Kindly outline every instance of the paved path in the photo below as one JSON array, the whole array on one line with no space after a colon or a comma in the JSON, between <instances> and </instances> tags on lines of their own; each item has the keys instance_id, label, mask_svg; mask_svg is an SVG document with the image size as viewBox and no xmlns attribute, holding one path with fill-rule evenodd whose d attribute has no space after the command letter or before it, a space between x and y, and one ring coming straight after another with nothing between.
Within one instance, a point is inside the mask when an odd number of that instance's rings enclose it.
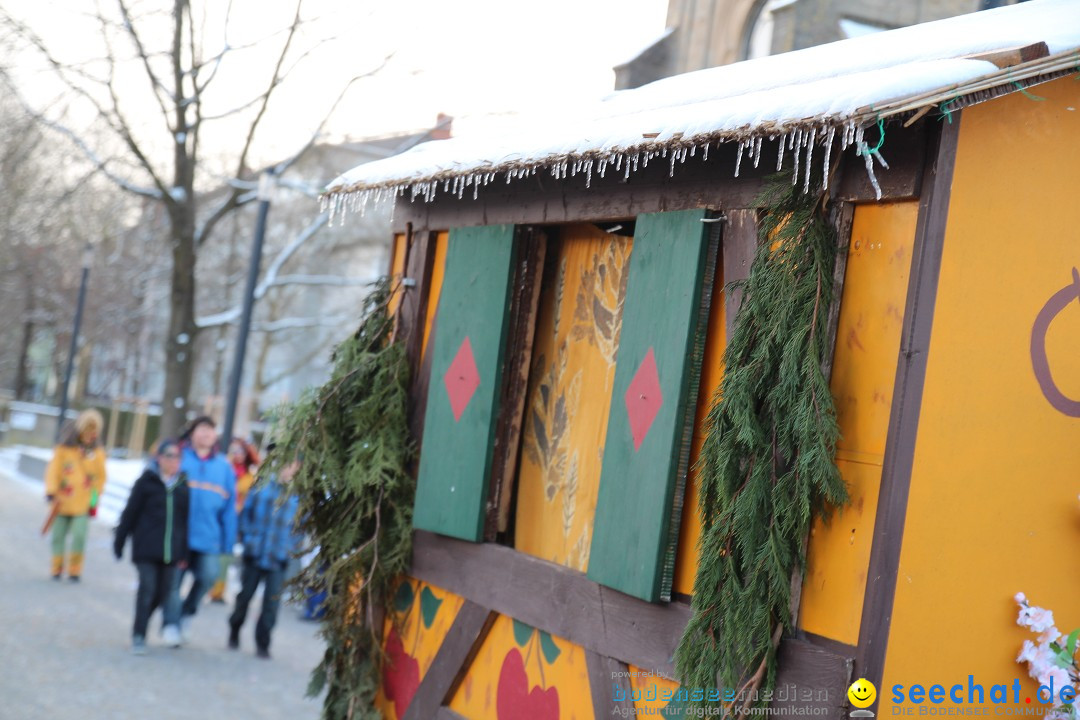
<instances>
[{"instance_id":1,"label":"paved path","mask_svg":"<svg viewBox=\"0 0 1080 720\"><path fill-rule=\"evenodd\" d=\"M147 656L132 656L129 646L134 603L135 569L127 558L117 563L111 554L111 527L92 520L82 583L55 582L48 577L49 541L39 535L46 509L41 489L0 470L0 718L7 720L256 720L260 719L317 720L322 701L304 698L309 673L321 657L323 644L317 636L318 623L303 620L295 605L283 605L273 637L272 661L255 659L253 635L259 600L257 595L243 632L240 652L226 650L228 606L204 604L192 625L193 642L179 650L163 647L158 636L160 613L153 616Z\"/></svg>"}]
</instances>

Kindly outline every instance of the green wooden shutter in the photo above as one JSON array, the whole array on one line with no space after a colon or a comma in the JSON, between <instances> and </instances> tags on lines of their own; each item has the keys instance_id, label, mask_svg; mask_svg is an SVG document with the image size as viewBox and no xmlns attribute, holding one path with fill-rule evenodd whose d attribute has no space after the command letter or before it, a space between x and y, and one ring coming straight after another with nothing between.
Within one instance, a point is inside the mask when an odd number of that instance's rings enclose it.
<instances>
[{"instance_id":1,"label":"green wooden shutter","mask_svg":"<svg viewBox=\"0 0 1080 720\"><path fill-rule=\"evenodd\" d=\"M708 216L705 209L641 215L637 217L616 367L588 571L590 579L648 601L669 600L696 401L698 378L715 266L717 224L700 222Z\"/></svg>"},{"instance_id":2,"label":"green wooden shutter","mask_svg":"<svg viewBox=\"0 0 1080 720\"><path fill-rule=\"evenodd\" d=\"M438 325L435 336L413 523L414 527L471 541L481 540L490 473L494 430L498 407L503 348L509 312L509 295L515 255L514 228L511 224L454 230L449 233L444 279L439 302Z\"/></svg>"}]
</instances>

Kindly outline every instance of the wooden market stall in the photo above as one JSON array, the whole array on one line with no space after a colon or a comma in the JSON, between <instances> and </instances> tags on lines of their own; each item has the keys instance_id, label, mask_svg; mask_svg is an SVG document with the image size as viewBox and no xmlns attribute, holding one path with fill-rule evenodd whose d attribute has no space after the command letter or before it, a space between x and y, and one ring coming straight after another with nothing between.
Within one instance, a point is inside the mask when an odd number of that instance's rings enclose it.
<instances>
[{"instance_id":1,"label":"wooden market stall","mask_svg":"<svg viewBox=\"0 0 1080 720\"><path fill-rule=\"evenodd\" d=\"M406 279L395 307L415 372L412 425L420 444L413 561L385 630L388 658L379 702L386 718L583 718L664 706L677 685L673 655L691 615L701 526L695 465L742 299L727 283L747 278L759 244L760 190L779 168L809 192L826 184L827 217L837 235L831 354L826 363L840 434L834 457L850 499L830 520L813 522L804 570L796 574L795 628L780 643L773 709L843 716L850 682L863 676L878 686L878 715L904 711L891 689L915 685L1022 683L1025 698L1037 689L1014 659L1027 633L1016 625L1015 592L1056 610L1064 630L1080 624L1080 580L1067 561L1080 536L1080 149L1080 2L1043 0L672 78L612 96L594 108L483 142L450 139L357 168L334 181L325 199L336 212L377 201L395 203L394 273Z\"/></svg>"}]
</instances>

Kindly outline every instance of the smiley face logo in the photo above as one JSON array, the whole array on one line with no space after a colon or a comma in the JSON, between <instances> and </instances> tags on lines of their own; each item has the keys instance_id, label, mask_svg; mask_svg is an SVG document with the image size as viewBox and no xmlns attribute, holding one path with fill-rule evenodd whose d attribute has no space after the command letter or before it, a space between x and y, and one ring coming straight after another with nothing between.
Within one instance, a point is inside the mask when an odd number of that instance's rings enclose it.
<instances>
[{"instance_id":1,"label":"smiley face logo","mask_svg":"<svg viewBox=\"0 0 1080 720\"><path fill-rule=\"evenodd\" d=\"M876 700L876 689L874 685L864 678L860 678L853 683L849 688L847 695L851 705L857 708L867 708Z\"/></svg>"}]
</instances>

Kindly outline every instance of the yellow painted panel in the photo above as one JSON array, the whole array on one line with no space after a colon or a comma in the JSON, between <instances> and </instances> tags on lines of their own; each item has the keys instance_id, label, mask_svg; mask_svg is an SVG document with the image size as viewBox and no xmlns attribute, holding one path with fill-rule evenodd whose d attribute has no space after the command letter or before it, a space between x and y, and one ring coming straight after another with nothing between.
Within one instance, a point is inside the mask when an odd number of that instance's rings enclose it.
<instances>
[{"instance_id":1,"label":"yellow painted panel","mask_svg":"<svg viewBox=\"0 0 1080 720\"><path fill-rule=\"evenodd\" d=\"M881 475L881 470L891 409L918 209L918 202L857 206L852 226L831 381L841 435L837 450L838 465L852 500L849 506L834 514L831 522L816 521L811 529L800 614L800 626L805 630L849 644L857 644Z\"/></svg>"},{"instance_id":2,"label":"yellow painted panel","mask_svg":"<svg viewBox=\"0 0 1080 720\"><path fill-rule=\"evenodd\" d=\"M939 281L884 676L879 718L891 714L891 685L920 682L966 682L968 674L985 687L1022 678L1025 697L1036 690L1015 660L1023 640L1035 637L1015 624L1014 592L1024 591L1033 603L1053 609L1059 627L1066 631L1080 625L1080 582L1071 562L1080 539L1080 509L1076 500L1080 478L1080 418L1067 416L1049 403L1033 373L1031 344L1035 319L1052 296L1073 282L1073 268L1080 267L1080 201L1080 84L1070 76L1030 89L1045 100L1035 101L1017 93L963 110ZM1060 390L1080 400L1080 302L1070 302L1055 318L1046 342L1049 365Z\"/></svg>"},{"instance_id":3,"label":"yellow painted panel","mask_svg":"<svg viewBox=\"0 0 1080 720\"><path fill-rule=\"evenodd\" d=\"M723 354L726 347L726 320L723 263L718 259L714 282L714 289L700 379L700 387L694 429L691 464L692 469L696 464L705 438L705 421L723 376ZM698 553L697 544L701 534L701 521L699 515L697 473L692 471L688 474L677 550L673 590L677 594L691 595L698 564Z\"/></svg>"},{"instance_id":4,"label":"yellow painted panel","mask_svg":"<svg viewBox=\"0 0 1080 720\"><path fill-rule=\"evenodd\" d=\"M531 373L522 434L522 450L518 479L515 547L520 551L583 571L587 567L614 376L615 364L632 239L608 234L588 224L564 226L550 240L534 341Z\"/></svg>"},{"instance_id":5,"label":"yellow painted panel","mask_svg":"<svg viewBox=\"0 0 1080 720\"><path fill-rule=\"evenodd\" d=\"M661 711L671 703L680 686L677 682L655 675L644 669L630 664L627 669L631 674L629 679L631 692L628 696L632 701L638 714L643 716L662 717ZM625 680L619 684L625 686Z\"/></svg>"},{"instance_id":6,"label":"yellow painted panel","mask_svg":"<svg viewBox=\"0 0 1080 720\"><path fill-rule=\"evenodd\" d=\"M405 234L395 233L393 241L391 268L391 287L395 289L390 298L388 308L391 318L395 315L400 305L403 289L400 285L401 280L405 274L405 266L408 247Z\"/></svg>"},{"instance_id":7,"label":"yellow painted panel","mask_svg":"<svg viewBox=\"0 0 1080 720\"><path fill-rule=\"evenodd\" d=\"M448 232L442 231L435 235L435 253L433 259L425 321L421 352L421 359L425 355L433 325L434 320L437 309L444 277L446 256L448 244Z\"/></svg>"},{"instance_id":8,"label":"yellow painted panel","mask_svg":"<svg viewBox=\"0 0 1080 720\"><path fill-rule=\"evenodd\" d=\"M834 513L828 523L814 522L811 531L800 613L801 629L853 645L857 644L881 475L881 465L855 462L838 459L837 464L849 489L852 505Z\"/></svg>"},{"instance_id":9,"label":"yellow painted panel","mask_svg":"<svg viewBox=\"0 0 1080 720\"><path fill-rule=\"evenodd\" d=\"M383 674L383 681L376 698L376 704L386 720L400 720L419 684L430 668L439 649L464 602L462 598L432 585L407 577L402 581L408 583L412 600L406 609L393 612L393 618L387 617L384 626L384 647L389 659Z\"/></svg>"},{"instance_id":10,"label":"yellow painted panel","mask_svg":"<svg viewBox=\"0 0 1080 720\"><path fill-rule=\"evenodd\" d=\"M585 652L581 647L557 637L547 635L504 616L498 616L450 703L450 708L469 720L587 720L594 718Z\"/></svg>"}]
</instances>

